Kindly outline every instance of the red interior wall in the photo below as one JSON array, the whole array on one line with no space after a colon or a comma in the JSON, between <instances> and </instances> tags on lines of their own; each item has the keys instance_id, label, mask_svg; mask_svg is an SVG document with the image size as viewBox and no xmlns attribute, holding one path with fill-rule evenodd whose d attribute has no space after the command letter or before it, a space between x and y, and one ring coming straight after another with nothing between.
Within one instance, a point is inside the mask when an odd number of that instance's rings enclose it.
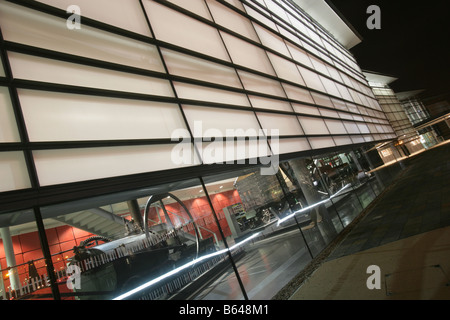
<instances>
[{"instance_id":1,"label":"red interior wall","mask_svg":"<svg viewBox=\"0 0 450 320\"><path fill-rule=\"evenodd\" d=\"M46 234L51 253L52 254L68 250L68 252L53 257L54 266L56 271L65 268L66 263L65 259L73 255L71 249L93 234L70 226L63 226L54 228L47 229ZM13 246L17 265L27 262L31 260L36 260L35 265L38 270L39 274L46 274L47 272L41 249L39 237L37 231L24 234L18 235L12 237ZM184 202L197 224L210 230L215 233L218 239L221 240L220 234L206 197L195 198ZM241 200L238 193L235 189L217 194L211 195L211 201L225 236L226 237L232 234L223 213L223 208L242 201ZM28 265L18 266L19 279L22 283L28 276ZM0 238L0 261L1 269L6 269L7 265L2 241ZM165 206L168 210L184 216L180 205L176 203ZM3 278L5 281L5 286L9 286L9 281L7 277L7 271L3 271ZM211 236L211 233L202 230L202 235L206 238ZM163 214L161 214L162 219L164 220Z\"/></svg>"}]
</instances>

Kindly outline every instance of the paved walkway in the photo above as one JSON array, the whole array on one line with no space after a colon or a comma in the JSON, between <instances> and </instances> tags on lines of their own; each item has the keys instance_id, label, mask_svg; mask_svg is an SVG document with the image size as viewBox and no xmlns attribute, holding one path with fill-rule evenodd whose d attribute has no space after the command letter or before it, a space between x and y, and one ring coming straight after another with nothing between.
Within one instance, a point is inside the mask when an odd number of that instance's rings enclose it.
<instances>
[{"instance_id":1,"label":"paved walkway","mask_svg":"<svg viewBox=\"0 0 450 320\"><path fill-rule=\"evenodd\" d=\"M390 185L346 235L309 274L297 278L297 286L289 295L290 300L305 299L417 299L450 299L450 143L445 143L409 158L403 160L406 168L400 177ZM379 277L380 289L368 289L367 284L368 278L375 281L376 272L367 273L367 268L373 264L379 267Z\"/></svg>"}]
</instances>

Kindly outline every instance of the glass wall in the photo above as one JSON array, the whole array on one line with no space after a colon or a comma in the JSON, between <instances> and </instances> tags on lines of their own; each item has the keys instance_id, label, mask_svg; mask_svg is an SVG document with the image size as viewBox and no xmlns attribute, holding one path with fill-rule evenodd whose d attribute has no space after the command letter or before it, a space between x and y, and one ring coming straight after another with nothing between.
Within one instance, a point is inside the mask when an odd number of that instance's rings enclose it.
<instances>
[{"instance_id":1,"label":"glass wall","mask_svg":"<svg viewBox=\"0 0 450 320\"><path fill-rule=\"evenodd\" d=\"M36 223L34 211L30 209L0 215L0 265L2 278L0 282L0 299L5 300L16 300L31 299L36 300L49 299L53 299L53 290L56 285L54 279L50 278L54 275L48 272L51 270L51 262L45 259L41 245L41 236Z\"/></svg>"},{"instance_id":2,"label":"glass wall","mask_svg":"<svg viewBox=\"0 0 450 320\"><path fill-rule=\"evenodd\" d=\"M260 168L240 170L121 193L90 198L40 208L48 259L44 258L33 210L1 214L2 255L0 259L3 275L2 298L7 299L119 300L125 299L174 300L211 300L271 299L281 290L380 194L398 168L391 166L387 174L375 169L365 149L359 148L284 161L280 163L278 173L264 176ZM49 267L55 271L48 276Z\"/></svg>"},{"instance_id":3,"label":"glass wall","mask_svg":"<svg viewBox=\"0 0 450 320\"><path fill-rule=\"evenodd\" d=\"M10 209L0 208L4 253L2 262L4 299L270 299L330 243L372 200L378 192L360 151L319 154L319 150L347 150L353 145L395 139L394 132L352 55L308 15L288 1L255 0L247 1L202 0L182 1L78 1L76 6L82 11L81 28L68 24L78 17L67 14L68 1L44 0L24 3L17 1L0 1L1 54L0 85L0 202ZM258 167L241 171L227 164L244 160L247 167L271 153L285 158L276 175L263 175ZM187 149L186 157L174 154L181 142ZM246 150L243 155L235 143L245 137ZM259 138L257 155L246 147ZM298 158L303 151L318 156ZM210 165L220 168L213 175ZM24 206L33 210L19 211Z\"/></svg>"}]
</instances>

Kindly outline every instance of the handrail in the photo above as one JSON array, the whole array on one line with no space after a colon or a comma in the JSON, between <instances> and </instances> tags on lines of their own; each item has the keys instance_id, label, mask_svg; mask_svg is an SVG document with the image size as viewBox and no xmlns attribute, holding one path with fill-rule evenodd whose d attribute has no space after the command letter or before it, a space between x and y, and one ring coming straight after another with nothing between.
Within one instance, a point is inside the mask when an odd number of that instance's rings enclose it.
<instances>
[{"instance_id":1,"label":"handrail","mask_svg":"<svg viewBox=\"0 0 450 320\"><path fill-rule=\"evenodd\" d=\"M204 227L197 224L196 223L197 228L202 229L210 233L214 236L215 242L217 245L219 244L217 236L213 231L209 229ZM185 221L189 223L190 221L184 217L179 215L176 213L166 209L166 211L179 218L181 218L185 220ZM203 237L200 231L200 237L203 241ZM156 206L161 206L158 204L156 204ZM185 223L183 226L186 225Z\"/></svg>"}]
</instances>

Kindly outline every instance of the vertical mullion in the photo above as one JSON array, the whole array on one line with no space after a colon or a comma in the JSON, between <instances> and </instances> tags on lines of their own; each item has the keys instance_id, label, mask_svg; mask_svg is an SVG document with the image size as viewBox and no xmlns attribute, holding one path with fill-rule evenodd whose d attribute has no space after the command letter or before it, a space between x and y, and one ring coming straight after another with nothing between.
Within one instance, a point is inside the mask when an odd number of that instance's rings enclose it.
<instances>
[{"instance_id":1,"label":"vertical mullion","mask_svg":"<svg viewBox=\"0 0 450 320\"><path fill-rule=\"evenodd\" d=\"M4 37L0 28L0 39L1 45L0 52L3 63L5 76L7 80L7 84L13 110L21 142L20 141L21 148L24 154L26 164L30 182L33 189L37 189L40 186L36 168L31 148L29 148L30 142L29 136L27 130L26 125L17 90L14 84L13 74L6 50L4 44Z\"/></svg>"},{"instance_id":2,"label":"vertical mullion","mask_svg":"<svg viewBox=\"0 0 450 320\"><path fill-rule=\"evenodd\" d=\"M203 163L203 158L196 145L196 139L193 134L193 133L183 109L183 108L180 102L177 102L178 107L190 136L193 147L201 163ZM169 82L175 98L179 101L179 98L175 86L171 77L166 63L160 47L156 42L155 46L158 52L160 59L165 71L168 76L168 80ZM154 32L149 18L142 0L139 0L140 5L150 32L153 39L157 40ZM201 142L203 138L201 136L200 140Z\"/></svg>"}]
</instances>

